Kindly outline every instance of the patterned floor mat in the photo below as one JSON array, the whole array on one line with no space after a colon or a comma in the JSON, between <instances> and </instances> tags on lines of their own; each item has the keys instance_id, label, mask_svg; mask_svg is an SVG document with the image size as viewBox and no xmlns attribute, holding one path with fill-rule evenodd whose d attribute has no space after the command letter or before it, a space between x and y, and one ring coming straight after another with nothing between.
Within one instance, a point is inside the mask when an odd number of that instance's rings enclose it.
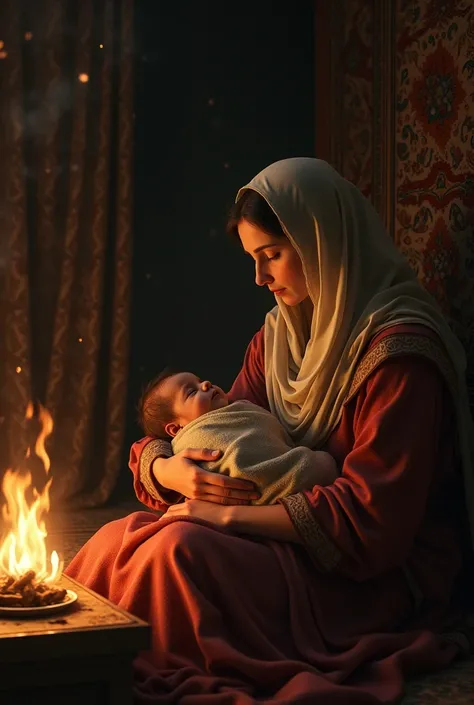
<instances>
[{"instance_id":1,"label":"patterned floor mat","mask_svg":"<svg viewBox=\"0 0 474 705\"><path fill-rule=\"evenodd\" d=\"M474 705L474 657L471 658L457 663L445 671L430 675L407 684L406 695L400 705Z\"/></svg>"},{"instance_id":2,"label":"patterned floor mat","mask_svg":"<svg viewBox=\"0 0 474 705\"><path fill-rule=\"evenodd\" d=\"M78 551L100 527L111 521L121 518L133 512L140 511L150 511L134 497L109 506L92 509L84 509L80 511L72 511L65 513L51 512L47 519L48 537L48 544L60 554L66 567Z\"/></svg>"}]
</instances>

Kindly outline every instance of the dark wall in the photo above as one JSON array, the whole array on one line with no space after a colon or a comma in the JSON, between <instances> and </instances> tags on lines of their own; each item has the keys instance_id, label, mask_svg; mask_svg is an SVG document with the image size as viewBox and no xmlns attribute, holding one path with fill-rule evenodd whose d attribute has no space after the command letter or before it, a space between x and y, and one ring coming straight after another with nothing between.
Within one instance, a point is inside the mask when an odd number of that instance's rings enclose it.
<instances>
[{"instance_id":1,"label":"dark wall","mask_svg":"<svg viewBox=\"0 0 474 705\"><path fill-rule=\"evenodd\" d=\"M313 84L313 1L281 2L266 0L239 3L182 1L178 3L136 0L135 206L134 269L130 395L127 446L141 434L134 423L134 409L142 384L168 364L186 367L228 389L239 369L247 343L264 321L265 312L274 305L272 296L255 286L252 262L224 233L225 216L238 188L271 162L289 156L314 155Z\"/></svg>"}]
</instances>

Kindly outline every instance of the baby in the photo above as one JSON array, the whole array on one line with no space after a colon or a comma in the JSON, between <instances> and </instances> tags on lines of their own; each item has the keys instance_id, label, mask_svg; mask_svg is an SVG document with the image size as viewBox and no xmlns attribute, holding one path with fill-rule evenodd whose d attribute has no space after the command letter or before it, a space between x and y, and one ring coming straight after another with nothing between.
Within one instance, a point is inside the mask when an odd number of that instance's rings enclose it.
<instances>
[{"instance_id":1,"label":"baby","mask_svg":"<svg viewBox=\"0 0 474 705\"><path fill-rule=\"evenodd\" d=\"M253 504L272 504L282 497L319 485L331 484L338 476L335 460L326 452L313 450L302 446L296 446L277 418L268 411L247 401L230 402L223 390L207 381L200 381L197 376L189 372L166 372L150 382L140 401L139 408L140 421L145 434L158 438L172 439L172 446L175 454L189 447L218 449L224 452L219 460L201 464L207 470L222 473L232 477L249 480L254 483L261 495Z\"/></svg>"}]
</instances>

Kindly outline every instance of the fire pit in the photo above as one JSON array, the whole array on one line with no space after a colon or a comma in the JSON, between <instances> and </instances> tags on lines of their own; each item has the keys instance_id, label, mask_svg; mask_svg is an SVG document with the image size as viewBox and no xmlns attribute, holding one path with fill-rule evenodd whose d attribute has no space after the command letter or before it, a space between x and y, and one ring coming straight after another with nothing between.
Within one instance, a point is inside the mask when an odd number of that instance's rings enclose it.
<instances>
[{"instance_id":1,"label":"fire pit","mask_svg":"<svg viewBox=\"0 0 474 705\"><path fill-rule=\"evenodd\" d=\"M77 601L62 614L46 615L24 618L19 617L0 619L0 703L7 705L132 705L133 661L138 652L149 648L149 628L146 623L113 605L107 600L67 577L63 575L58 583L62 588L77 594Z\"/></svg>"},{"instance_id":2,"label":"fire pit","mask_svg":"<svg viewBox=\"0 0 474 705\"><path fill-rule=\"evenodd\" d=\"M70 604L76 596L57 586L63 566L57 551L53 550L48 558L46 546L47 533L43 516L50 508L49 495L52 478L48 478L41 493L32 487L32 477L29 471L15 471L7 469L4 476L2 488L6 503L2 508L2 512L6 533L0 545L0 614L39 614L45 608ZM45 447L46 440L53 430L53 421L48 411L39 404L38 409L38 418L41 428L35 444L34 453L42 462L47 477L50 470L50 460ZM25 417L30 420L33 418L33 405L29 403ZM30 458L31 452L29 447L25 457ZM32 502L28 502L28 495L32 496Z\"/></svg>"},{"instance_id":3,"label":"fire pit","mask_svg":"<svg viewBox=\"0 0 474 705\"><path fill-rule=\"evenodd\" d=\"M11 705L132 705L132 663L137 653L149 646L149 630L148 625L62 574L63 564L56 549L48 555L46 544L47 533L43 516L49 510L50 462L44 443L53 430L53 422L47 410L39 406L38 413L41 429L33 451L42 462L48 478L41 493L32 487L31 472L6 470L2 487L6 502L2 509L4 532L0 545L0 702ZM33 407L29 404L26 416L33 419Z\"/></svg>"},{"instance_id":4,"label":"fire pit","mask_svg":"<svg viewBox=\"0 0 474 705\"><path fill-rule=\"evenodd\" d=\"M35 571L30 570L17 579L10 575L0 579L0 614L7 616L33 616L44 611L56 612L71 604L77 599L77 595L72 591L58 586L50 586L45 582L38 582Z\"/></svg>"}]
</instances>

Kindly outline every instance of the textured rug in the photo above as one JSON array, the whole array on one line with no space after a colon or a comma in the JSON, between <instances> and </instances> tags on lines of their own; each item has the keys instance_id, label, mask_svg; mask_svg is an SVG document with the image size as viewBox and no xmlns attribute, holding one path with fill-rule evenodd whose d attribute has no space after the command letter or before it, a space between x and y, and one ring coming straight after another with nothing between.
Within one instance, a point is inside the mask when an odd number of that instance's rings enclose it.
<instances>
[{"instance_id":1,"label":"textured rug","mask_svg":"<svg viewBox=\"0 0 474 705\"><path fill-rule=\"evenodd\" d=\"M80 511L72 511L67 513L55 512L50 512L47 522L48 532L48 544L59 552L66 566L80 549L100 527L111 521L121 518L133 512L140 511L150 511L133 496L111 505L93 509L84 509Z\"/></svg>"},{"instance_id":2,"label":"textured rug","mask_svg":"<svg viewBox=\"0 0 474 705\"><path fill-rule=\"evenodd\" d=\"M474 705L474 656L466 660L457 663L449 669L411 682L407 685L406 694L400 705Z\"/></svg>"}]
</instances>

